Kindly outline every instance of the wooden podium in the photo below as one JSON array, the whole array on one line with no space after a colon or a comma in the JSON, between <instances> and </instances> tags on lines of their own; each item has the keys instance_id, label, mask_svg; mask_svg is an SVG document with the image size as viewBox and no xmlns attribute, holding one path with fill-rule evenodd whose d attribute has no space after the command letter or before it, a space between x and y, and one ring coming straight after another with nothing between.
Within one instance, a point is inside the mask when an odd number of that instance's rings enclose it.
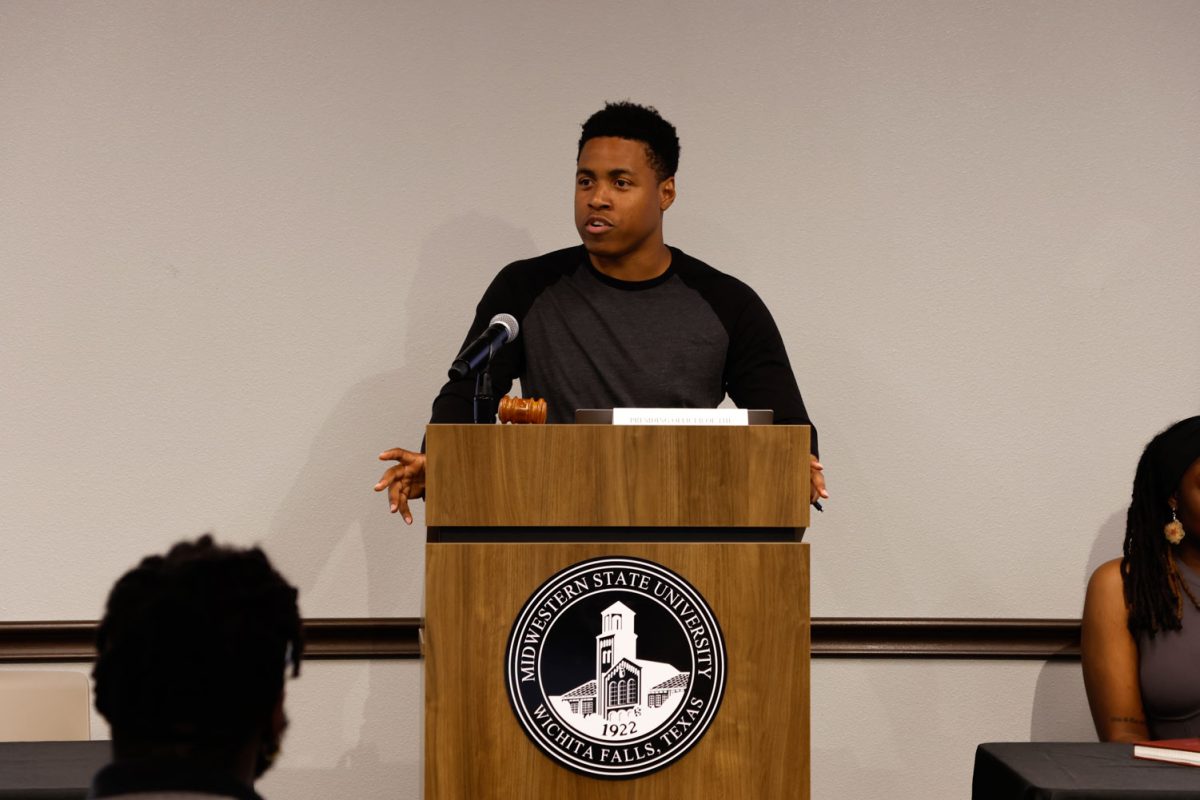
<instances>
[{"instance_id":1,"label":"wooden podium","mask_svg":"<svg viewBox=\"0 0 1200 800\"><path fill-rule=\"evenodd\" d=\"M429 800L548 798L574 800L748 797L766 800L809 798L809 620L808 547L799 542L809 519L809 428L802 426L683 427L588 426L430 425L427 431L425 657L425 797ZM526 602L557 572L604 555L651 561L686 580L707 603L718 623L726 652L723 695L706 731L682 756L650 774L609 780L563 767L539 748L518 721L506 679L510 636ZM645 633L638 647L654 644Z\"/></svg>"}]
</instances>

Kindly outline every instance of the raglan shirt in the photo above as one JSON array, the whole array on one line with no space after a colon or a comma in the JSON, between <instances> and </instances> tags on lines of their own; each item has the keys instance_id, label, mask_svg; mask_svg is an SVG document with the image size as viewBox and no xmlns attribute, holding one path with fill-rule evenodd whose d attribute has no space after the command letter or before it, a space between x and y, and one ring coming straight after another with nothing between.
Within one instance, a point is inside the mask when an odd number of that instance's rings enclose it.
<instances>
[{"instance_id":1,"label":"raglan shirt","mask_svg":"<svg viewBox=\"0 0 1200 800\"><path fill-rule=\"evenodd\" d=\"M668 271L651 280L634 282L617 280L594 269L582 245L507 265L494 279L479 304L463 347L480 335L496 314L509 313L519 321L519 337L499 351L489 367L496 397L510 393L513 381L519 378L524 396L546 399L549 423L572 423L576 408L715 408L727 395L740 408L773 409L776 424L811 424L776 324L763 302L749 286L672 247ZM433 403L432 423L470 423L473 416L474 378L447 382ZM811 452L818 453L816 429L812 429Z\"/></svg>"}]
</instances>

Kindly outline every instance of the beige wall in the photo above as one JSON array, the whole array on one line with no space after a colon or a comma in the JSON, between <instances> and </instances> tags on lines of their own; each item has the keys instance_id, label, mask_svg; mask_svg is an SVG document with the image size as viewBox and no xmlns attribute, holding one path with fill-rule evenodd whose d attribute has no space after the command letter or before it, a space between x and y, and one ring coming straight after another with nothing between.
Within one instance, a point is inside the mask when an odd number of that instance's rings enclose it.
<instances>
[{"instance_id":1,"label":"beige wall","mask_svg":"<svg viewBox=\"0 0 1200 800\"><path fill-rule=\"evenodd\" d=\"M403 530L371 492L381 448L418 442L430 401L484 286L503 262L574 243L568 199L577 125L607 97L655 103L682 131L680 200L667 216L668 241L752 283L775 313L821 435L834 498L812 529L815 615L1075 617L1089 569L1119 551L1122 507L1139 447L1157 427L1200 410L1196 261L1200 246L1200 6L1192 2L1042 2L566 3L68 3L0 2L0 620L96 618L108 584L140 555L207 529L238 542L260 541L299 585L308 616L420 615L422 529ZM917 733L946 758L936 793L959 796L970 767L964 741L1089 734L1073 665L825 661L814 665L814 788L851 796L869 780L923 798L935 790L915 779ZM291 796L352 774L414 795L419 664L315 664L299 685L294 740L275 780ZM865 726L892 760L866 762L849 752ZM361 698L414 713L355 716Z\"/></svg>"}]
</instances>

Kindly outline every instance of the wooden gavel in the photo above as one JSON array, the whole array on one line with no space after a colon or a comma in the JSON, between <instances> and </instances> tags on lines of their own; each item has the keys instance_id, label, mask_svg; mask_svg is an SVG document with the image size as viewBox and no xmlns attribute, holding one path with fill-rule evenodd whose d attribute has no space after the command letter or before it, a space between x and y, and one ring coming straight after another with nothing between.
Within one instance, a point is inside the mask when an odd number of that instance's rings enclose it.
<instances>
[{"instance_id":1,"label":"wooden gavel","mask_svg":"<svg viewBox=\"0 0 1200 800\"><path fill-rule=\"evenodd\" d=\"M545 400L533 398L521 398L510 396L505 396L499 401L498 414L500 423L527 424L545 424L547 416L547 404Z\"/></svg>"}]
</instances>

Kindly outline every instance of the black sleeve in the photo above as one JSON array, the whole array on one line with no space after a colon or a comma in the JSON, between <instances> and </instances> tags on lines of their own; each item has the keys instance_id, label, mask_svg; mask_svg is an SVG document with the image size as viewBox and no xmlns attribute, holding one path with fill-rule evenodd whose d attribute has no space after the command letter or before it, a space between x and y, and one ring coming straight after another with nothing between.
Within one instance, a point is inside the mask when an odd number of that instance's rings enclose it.
<instances>
[{"instance_id":1,"label":"black sleeve","mask_svg":"<svg viewBox=\"0 0 1200 800\"><path fill-rule=\"evenodd\" d=\"M518 262L503 269L491 283L477 306L475 316L461 347L453 353L448 353L445 362L448 369L455 355L482 333L495 315L502 313L513 314L521 324L530 303L526 292L520 291L517 275ZM433 403L430 423L473 423L473 402L475 379L471 377L445 383ZM523 339L519 339L501 348L492 361L490 368L495 396L499 398L509 393L513 383L523 371L524 358Z\"/></svg>"},{"instance_id":2,"label":"black sleeve","mask_svg":"<svg viewBox=\"0 0 1200 800\"><path fill-rule=\"evenodd\" d=\"M812 427L810 447L813 455L819 455L817 432L807 412L779 331L767 307L756 293L745 285L744 303L729 327L730 342L725 369L725 391L739 408L767 408L775 410L775 424L808 425Z\"/></svg>"}]
</instances>

